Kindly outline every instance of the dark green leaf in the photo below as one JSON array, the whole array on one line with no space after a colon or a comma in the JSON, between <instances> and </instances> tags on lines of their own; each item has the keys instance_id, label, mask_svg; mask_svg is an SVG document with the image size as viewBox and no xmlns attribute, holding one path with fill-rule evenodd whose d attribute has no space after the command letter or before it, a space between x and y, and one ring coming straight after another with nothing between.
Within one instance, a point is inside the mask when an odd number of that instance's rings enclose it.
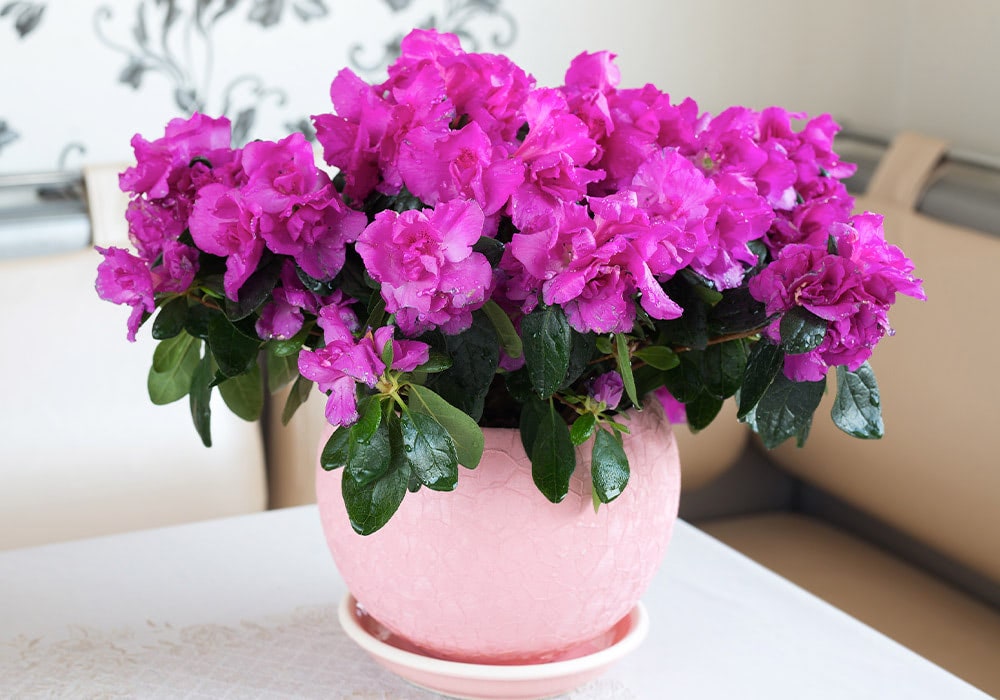
<instances>
[{"instance_id":1,"label":"dark green leaf","mask_svg":"<svg viewBox=\"0 0 1000 700\"><path fill-rule=\"evenodd\" d=\"M504 246L502 242L494 238L482 236L473 247L473 251L481 254L485 256L492 267L496 268L502 257L504 250Z\"/></svg>"},{"instance_id":2,"label":"dark green leaf","mask_svg":"<svg viewBox=\"0 0 1000 700\"><path fill-rule=\"evenodd\" d=\"M258 352L261 343L260 339L252 339L239 330L221 312L210 315L208 326L208 343L221 373L229 378L249 371L256 364Z\"/></svg>"},{"instance_id":3,"label":"dark green leaf","mask_svg":"<svg viewBox=\"0 0 1000 700\"><path fill-rule=\"evenodd\" d=\"M545 414L538 428L531 455L533 481L541 493L552 503L560 503L568 493L570 480L576 465L575 452L567 425L555 410L550 400Z\"/></svg>"},{"instance_id":4,"label":"dark green leaf","mask_svg":"<svg viewBox=\"0 0 1000 700\"><path fill-rule=\"evenodd\" d=\"M754 344L748 355L746 371L739 393L737 418L742 419L750 414L781 370L784 360L784 353L780 347L766 340L760 340Z\"/></svg>"},{"instance_id":5,"label":"dark green leaf","mask_svg":"<svg viewBox=\"0 0 1000 700\"><path fill-rule=\"evenodd\" d=\"M296 266L295 271L300 282L310 291L321 296L327 296L336 291L337 287L333 280L320 280L312 277L305 272L300 267Z\"/></svg>"},{"instance_id":6,"label":"dark green leaf","mask_svg":"<svg viewBox=\"0 0 1000 700\"><path fill-rule=\"evenodd\" d=\"M686 415L688 426L693 432L697 432L707 427L715 419L722 407L724 402L721 398L715 396L704 390L692 401L685 404Z\"/></svg>"},{"instance_id":7,"label":"dark green leaf","mask_svg":"<svg viewBox=\"0 0 1000 700\"><path fill-rule=\"evenodd\" d=\"M233 301L227 297L225 301L225 315L232 320L244 319L255 311L271 298L271 294L279 279L283 261L280 256L272 256L270 260L258 266L238 291L238 301Z\"/></svg>"},{"instance_id":8,"label":"dark green leaf","mask_svg":"<svg viewBox=\"0 0 1000 700\"><path fill-rule=\"evenodd\" d=\"M492 324L480 310L473 314L473 326L459 335L443 336L440 341L446 353L451 357L453 364L449 369L431 376L426 384L439 394L446 401L464 412L477 422L482 416L485 398L493 381L499 362L499 342Z\"/></svg>"},{"instance_id":9,"label":"dark green leaf","mask_svg":"<svg viewBox=\"0 0 1000 700\"><path fill-rule=\"evenodd\" d=\"M154 360L147 379L147 387L151 401L157 405L164 405L178 400L188 394L195 371L199 364L201 342L186 333L182 333L172 338L161 341L154 352Z\"/></svg>"},{"instance_id":10,"label":"dark green leaf","mask_svg":"<svg viewBox=\"0 0 1000 700\"><path fill-rule=\"evenodd\" d=\"M214 363L210 354L206 353L199 363L193 375L190 387L189 398L189 406L194 425L204 445L208 448L212 446L210 425L211 421L211 409L210 402L212 390L212 382L215 372Z\"/></svg>"},{"instance_id":11,"label":"dark green leaf","mask_svg":"<svg viewBox=\"0 0 1000 700\"><path fill-rule=\"evenodd\" d=\"M482 430L468 415L451 405L433 391L423 386L414 384L409 386L409 398L408 405L411 411L425 414L431 417L443 426L450 436L454 444L459 464L468 468L475 468L481 460L484 448L484 438Z\"/></svg>"},{"instance_id":12,"label":"dark green leaf","mask_svg":"<svg viewBox=\"0 0 1000 700\"><path fill-rule=\"evenodd\" d=\"M435 373L444 371L450 368L453 364L452 358L446 354L436 350L430 349L428 361L418 367L418 370L427 373Z\"/></svg>"},{"instance_id":13,"label":"dark green leaf","mask_svg":"<svg viewBox=\"0 0 1000 700\"><path fill-rule=\"evenodd\" d=\"M743 340L739 339L707 346L701 357L702 379L705 389L716 398L723 399L730 397L741 387L747 365L747 351Z\"/></svg>"},{"instance_id":14,"label":"dark green leaf","mask_svg":"<svg viewBox=\"0 0 1000 700\"><path fill-rule=\"evenodd\" d=\"M701 286L682 275L676 275L663 286L667 295L684 309L681 317L666 321L656 321L656 327L659 331L658 344L674 347L687 347L699 350L706 348L709 339L707 322L710 306L695 288Z\"/></svg>"},{"instance_id":15,"label":"dark green leaf","mask_svg":"<svg viewBox=\"0 0 1000 700\"><path fill-rule=\"evenodd\" d=\"M409 464L404 461L393 459L390 468L378 479L370 483L362 484L345 474L342 480L342 494L352 527L358 534L368 535L378 530L386 524L397 510L406 494L410 478Z\"/></svg>"},{"instance_id":16,"label":"dark green leaf","mask_svg":"<svg viewBox=\"0 0 1000 700\"><path fill-rule=\"evenodd\" d=\"M648 346L639 349L635 352L635 356L649 365L660 370L669 370L675 367L680 363L680 359L674 351L664 346Z\"/></svg>"},{"instance_id":17,"label":"dark green leaf","mask_svg":"<svg viewBox=\"0 0 1000 700\"><path fill-rule=\"evenodd\" d=\"M351 427L352 435L356 440L363 441L370 439L378 429L382 421L382 402L373 396L368 396L358 402L357 408L359 415L358 419Z\"/></svg>"},{"instance_id":18,"label":"dark green leaf","mask_svg":"<svg viewBox=\"0 0 1000 700\"><path fill-rule=\"evenodd\" d=\"M679 354L680 361L677 367L663 373L664 384L675 398L679 401L686 403L693 401L705 391L701 378L701 356L699 351L689 351Z\"/></svg>"},{"instance_id":19,"label":"dark green leaf","mask_svg":"<svg viewBox=\"0 0 1000 700\"><path fill-rule=\"evenodd\" d=\"M379 420L382 410L380 402L372 399L366 406L362 418L351 426L345 477L363 486L381 478L391 467L390 426L388 421Z\"/></svg>"},{"instance_id":20,"label":"dark green leaf","mask_svg":"<svg viewBox=\"0 0 1000 700\"><path fill-rule=\"evenodd\" d=\"M599 501L603 503L609 503L619 496L628 484L630 472L628 459L620 442L612 433L600 428L596 433L592 455L591 473L593 488Z\"/></svg>"},{"instance_id":21,"label":"dark green leaf","mask_svg":"<svg viewBox=\"0 0 1000 700\"><path fill-rule=\"evenodd\" d=\"M277 357L295 356L296 358L315 323L311 322L304 325L302 329L291 338L286 340L273 340L269 344L273 354Z\"/></svg>"},{"instance_id":22,"label":"dark green leaf","mask_svg":"<svg viewBox=\"0 0 1000 700\"><path fill-rule=\"evenodd\" d=\"M526 455L531 458L539 427L544 417L548 415L549 408L548 403L532 398L525 401L522 405L519 426L519 432Z\"/></svg>"},{"instance_id":23,"label":"dark green leaf","mask_svg":"<svg viewBox=\"0 0 1000 700\"><path fill-rule=\"evenodd\" d=\"M785 313L780 322L780 334L782 341L782 347L786 354L802 354L814 349L821 344L825 336L828 323L803 307L796 306Z\"/></svg>"},{"instance_id":24,"label":"dark green leaf","mask_svg":"<svg viewBox=\"0 0 1000 700\"><path fill-rule=\"evenodd\" d=\"M160 309L154 321L151 332L154 339L161 340L175 337L183 330L188 311L188 303L186 298L179 297L169 302Z\"/></svg>"},{"instance_id":25,"label":"dark green leaf","mask_svg":"<svg viewBox=\"0 0 1000 700\"><path fill-rule=\"evenodd\" d=\"M568 388L585 372L594 353L595 347L595 336L591 333L583 334L571 329L571 338L569 364L566 374L560 386L561 389Z\"/></svg>"},{"instance_id":26,"label":"dark green leaf","mask_svg":"<svg viewBox=\"0 0 1000 700\"><path fill-rule=\"evenodd\" d=\"M574 421L570 431L571 442L576 446L583 444L593 433L597 422L596 416L592 413L586 413L581 415Z\"/></svg>"},{"instance_id":27,"label":"dark green leaf","mask_svg":"<svg viewBox=\"0 0 1000 700\"><path fill-rule=\"evenodd\" d=\"M837 394L831 413L834 423L843 431L855 437L866 439L875 439L883 437L884 431L880 401L880 394L874 373L870 365L866 362L854 372L843 366L837 366Z\"/></svg>"},{"instance_id":28,"label":"dark green leaf","mask_svg":"<svg viewBox=\"0 0 1000 700\"><path fill-rule=\"evenodd\" d=\"M385 367L391 369L394 358L394 345L391 340L385 343L380 358Z\"/></svg>"},{"instance_id":29,"label":"dark green leaf","mask_svg":"<svg viewBox=\"0 0 1000 700\"><path fill-rule=\"evenodd\" d=\"M413 412L408 413L404 412L400 417L403 450L413 472L424 486L437 491L451 491L456 487L458 462L455 446L445 428L429 415Z\"/></svg>"},{"instance_id":30,"label":"dark green leaf","mask_svg":"<svg viewBox=\"0 0 1000 700\"><path fill-rule=\"evenodd\" d=\"M611 355L613 352L613 347L611 339L608 335L601 335L596 337L595 342L595 346L602 355Z\"/></svg>"},{"instance_id":31,"label":"dark green leaf","mask_svg":"<svg viewBox=\"0 0 1000 700\"><path fill-rule=\"evenodd\" d=\"M635 407L642 409L637 396L636 387L631 365L631 358L627 339L624 334L615 334L617 366L623 381L625 392Z\"/></svg>"},{"instance_id":32,"label":"dark green leaf","mask_svg":"<svg viewBox=\"0 0 1000 700\"><path fill-rule=\"evenodd\" d=\"M299 376L298 371L297 355L277 355L273 344L267 344L266 363L268 383L268 392L273 393Z\"/></svg>"},{"instance_id":33,"label":"dark green leaf","mask_svg":"<svg viewBox=\"0 0 1000 700\"><path fill-rule=\"evenodd\" d=\"M571 329L561 308L557 306L539 306L530 314L522 318L521 329L526 367L533 389L541 399L545 399L552 395L561 385L569 367L571 340Z\"/></svg>"},{"instance_id":34,"label":"dark green leaf","mask_svg":"<svg viewBox=\"0 0 1000 700\"><path fill-rule=\"evenodd\" d=\"M482 308L496 330L501 346L506 354L513 359L520 358L523 351L522 341L509 317L492 298L486 302Z\"/></svg>"},{"instance_id":35,"label":"dark green leaf","mask_svg":"<svg viewBox=\"0 0 1000 700\"><path fill-rule=\"evenodd\" d=\"M825 390L825 381L809 382L796 382L787 378L783 373L779 373L770 385L753 411L748 417L752 428L759 434L766 448L772 449L787 439L799 435L807 429Z\"/></svg>"},{"instance_id":36,"label":"dark green leaf","mask_svg":"<svg viewBox=\"0 0 1000 700\"><path fill-rule=\"evenodd\" d=\"M367 319L362 327L371 329L378 328L384 325L386 314L386 302L380 293L373 295Z\"/></svg>"},{"instance_id":37,"label":"dark green leaf","mask_svg":"<svg viewBox=\"0 0 1000 700\"><path fill-rule=\"evenodd\" d=\"M345 466L348 462L350 455L351 436L349 428L344 427L340 427L335 429L323 448L320 458L320 464L324 470L330 471Z\"/></svg>"},{"instance_id":38,"label":"dark green leaf","mask_svg":"<svg viewBox=\"0 0 1000 700\"><path fill-rule=\"evenodd\" d=\"M736 288L722 291L723 299L707 312L707 324L709 334L714 337L743 334L761 329L767 325L768 320L765 305L753 298L746 285Z\"/></svg>"},{"instance_id":39,"label":"dark green leaf","mask_svg":"<svg viewBox=\"0 0 1000 700\"><path fill-rule=\"evenodd\" d=\"M259 366L254 364L249 372L227 379L219 384L218 387L224 401L231 411L241 418L247 421L255 421L260 417L264 402L263 379Z\"/></svg>"},{"instance_id":40,"label":"dark green leaf","mask_svg":"<svg viewBox=\"0 0 1000 700\"><path fill-rule=\"evenodd\" d=\"M300 375L292 385L282 411L281 420L283 425L287 425L297 410L308 398L313 387L313 382Z\"/></svg>"},{"instance_id":41,"label":"dark green leaf","mask_svg":"<svg viewBox=\"0 0 1000 700\"><path fill-rule=\"evenodd\" d=\"M201 303L195 303L189 307L185 321L184 329L191 335L202 340L208 339L208 323L213 311Z\"/></svg>"}]
</instances>

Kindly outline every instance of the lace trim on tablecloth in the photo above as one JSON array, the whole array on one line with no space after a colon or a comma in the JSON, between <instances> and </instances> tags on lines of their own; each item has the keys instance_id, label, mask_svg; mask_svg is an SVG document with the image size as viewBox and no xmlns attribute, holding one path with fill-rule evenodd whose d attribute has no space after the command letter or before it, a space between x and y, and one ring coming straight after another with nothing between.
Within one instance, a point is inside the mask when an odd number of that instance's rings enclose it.
<instances>
[{"instance_id":1,"label":"lace trim on tablecloth","mask_svg":"<svg viewBox=\"0 0 1000 700\"><path fill-rule=\"evenodd\" d=\"M340 631L335 605L297 609L286 616L259 621L242 621L236 626L205 624L177 628L169 623L149 621L142 627L105 630L78 626L67 628L65 637L57 640L22 635L0 642L0 689L5 697L30 698L259 698L264 699L307 698L374 700L431 700L438 695L415 687L381 668ZM618 681L599 679L564 697L570 700L634 700L635 695Z\"/></svg>"}]
</instances>

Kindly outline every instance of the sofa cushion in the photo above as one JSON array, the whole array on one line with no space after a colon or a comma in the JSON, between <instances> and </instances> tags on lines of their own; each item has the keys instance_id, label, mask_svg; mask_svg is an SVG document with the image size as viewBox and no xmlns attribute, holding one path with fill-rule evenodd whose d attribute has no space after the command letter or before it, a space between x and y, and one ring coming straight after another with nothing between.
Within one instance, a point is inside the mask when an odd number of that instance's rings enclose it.
<instances>
[{"instance_id":1,"label":"sofa cushion","mask_svg":"<svg viewBox=\"0 0 1000 700\"><path fill-rule=\"evenodd\" d=\"M715 520L699 524L705 531L786 578L987 692L1000 696L1000 611L967 595L919 569L867 543L816 519L794 513L766 513L757 515Z\"/></svg>"}]
</instances>

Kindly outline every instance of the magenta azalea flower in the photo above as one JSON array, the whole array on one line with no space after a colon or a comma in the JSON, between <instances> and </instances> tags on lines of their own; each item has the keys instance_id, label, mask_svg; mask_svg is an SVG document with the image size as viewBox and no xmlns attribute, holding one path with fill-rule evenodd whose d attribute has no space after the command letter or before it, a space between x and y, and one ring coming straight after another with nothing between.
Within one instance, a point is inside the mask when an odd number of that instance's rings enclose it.
<instances>
[{"instance_id":1,"label":"magenta azalea flower","mask_svg":"<svg viewBox=\"0 0 1000 700\"><path fill-rule=\"evenodd\" d=\"M170 179L178 168L188 168L194 158L207 158L210 162L215 151L230 149L231 131L229 120L224 117L214 119L197 113L188 119L178 118L170 121L166 128L164 137L152 142L147 141L137 134L132 140L132 145L138 164L128 169L119 176L121 190L155 199L167 197L171 189Z\"/></svg>"},{"instance_id":2,"label":"magenta azalea flower","mask_svg":"<svg viewBox=\"0 0 1000 700\"><path fill-rule=\"evenodd\" d=\"M768 314L781 314L799 305L828 323L827 332L820 346L806 353L786 356L784 371L789 378L798 381L817 381L823 378L830 366L843 365L854 371L869 358L877 342L891 330L886 315L898 292L921 300L925 297L920 280L912 277L913 265L900 250L884 241L881 216L865 213L853 218L851 223L838 226L833 231L837 252L831 254L826 248L793 243L783 248L777 259L749 282L749 290L754 297L765 304ZM767 329L768 337L780 343L779 320Z\"/></svg>"},{"instance_id":3,"label":"magenta azalea flower","mask_svg":"<svg viewBox=\"0 0 1000 700\"><path fill-rule=\"evenodd\" d=\"M133 255L126 250L114 247L104 248L97 247L97 251L105 258L98 267L96 290L101 298L117 304L124 304L132 307L132 312L127 322L128 340L134 342L144 314L151 313L156 309L153 294L153 281L146 261Z\"/></svg>"},{"instance_id":4,"label":"magenta azalea flower","mask_svg":"<svg viewBox=\"0 0 1000 700\"><path fill-rule=\"evenodd\" d=\"M396 322L407 336L438 327L448 333L457 333L471 326L473 311L485 303L492 285L492 270L485 256L471 250L482 234L484 223L483 211L476 203L457 200L440 204L430 212L413 210L397 214L391 211L381 211L359 237L356 246L369 273L380 284L387 311L396 315Z\"/></svg>"},{"instance_id":5,"label":"magenta azalea flower","mask_svg":"<svg viewBox=\"0 0 1000 700\"><path fill-rule=\"evenodd\" d=\"M226 297L237 301L239 290L256 268L264 249L264 240L258 235L251 211L246 207L240 190L220 184L210 184L199 190L189 224L191 234L196 244L201 250L220 257L225 257L227 266L223 282Z\"/></svg>"},{"instance_id":6,"label":"magenta azalea flower","mask_svg":"<svg viewBox=\"0 0 1000 700\"><path fill-rule=\"evenodd\" d=\"M356 388L358 382L373 388L387 369L381 358L385 346L391 341L393 348L393 360L391 369L404 372L411 371L427 361L429 356L429 345L418 341L393 339L394 327L382 327L356 341L349 335L339 335L332 339L328 336L326 345L315 350L303 349L298 356L299 371L303 376L316 382L319 389L329 395L325 411L326 419L334 426L350 425L358 419Z\"/></svg>"}]
</instances>

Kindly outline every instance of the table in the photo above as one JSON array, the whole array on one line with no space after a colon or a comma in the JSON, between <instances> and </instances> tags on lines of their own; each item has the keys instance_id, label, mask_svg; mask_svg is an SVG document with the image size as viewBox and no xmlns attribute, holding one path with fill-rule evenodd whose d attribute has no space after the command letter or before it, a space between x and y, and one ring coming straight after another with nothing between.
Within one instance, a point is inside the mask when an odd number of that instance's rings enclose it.
<instances>
[{"instance_id":1,"label":"table","mask_svg":"<svg viewBox=\"0 0 1000 700\"><path fill-rule=\"evenodd\" d=\"M364 698L426 700L437 696L408 685L380 668L346 638L336 622L336 606L346 589L327 551L314 505L270 512L0 553L0 697L280 698ZM566 697L576 700L604 699L719 698L875 698L982 699L988 696L685 523L679 522L665 562L644 599L651 618L651 633L643 646L598 680Z\"/></svg>"}]
</instances>

